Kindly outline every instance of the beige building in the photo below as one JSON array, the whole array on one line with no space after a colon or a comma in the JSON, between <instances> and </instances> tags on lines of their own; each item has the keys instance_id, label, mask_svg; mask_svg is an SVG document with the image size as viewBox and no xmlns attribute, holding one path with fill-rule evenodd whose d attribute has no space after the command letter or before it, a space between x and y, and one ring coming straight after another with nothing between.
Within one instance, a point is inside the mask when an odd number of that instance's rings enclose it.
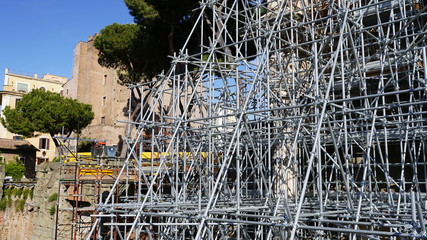
<instances>
[{"instance_id":1,"label":"beige building","mask_svg":"<svg viewBox=\"0 0 427 240\"><path fill-rule=\"evenodd\" d=\"M125 124L117 121L123 120L127 120L126 114L127 108L126 108L129 95L128 89L124 86L119 85L117 82L118 78L115 70L103 67L98 62L98 51L93 45L93 36L86 42L79 42L76 46L74 52L74 56L73 77L64 86L63 96L70 97L87 104L91 104L95 116L91 124L83 130L81 136L93 139L106 141L107 145L117 145L124 134L125 128Z\"/></svg>"},{"instance_id":2,"label":"beige building","mask_svg":"<svg viewBox=\"0 0 427 240\"><path fill-rule=\"evenodd\" d=\"M67 78L49 74L44 74L41 78L36 74L27 74L13 71L6 68L5 71L5 75L3 91L0 91L0 104L3 108L7 106L14 108L19 100L22 98L23 94L30 92L33 89L42 89L49 91L61 93L63 88L62 85L67 82ZM52 140L49 134L40 134L38 137L25 139L31 144L35 146L40 150L37 154L37 162L50 161L55 157L56 150ZM21 136L8 132L0 123L0 138L11 139L21 139ZM0 117L4 117L1 112Z\"/></svg>"}]
</instances>

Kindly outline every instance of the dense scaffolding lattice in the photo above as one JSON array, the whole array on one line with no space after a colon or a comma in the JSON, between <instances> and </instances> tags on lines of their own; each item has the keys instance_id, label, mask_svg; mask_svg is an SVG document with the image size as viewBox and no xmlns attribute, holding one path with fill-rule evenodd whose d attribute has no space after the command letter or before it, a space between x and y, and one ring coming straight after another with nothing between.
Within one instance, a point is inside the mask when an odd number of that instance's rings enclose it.
<instances>
[{"instance_id":1,"label":"dense scaffolding lattice","mask_svg":"<svg viewBox=\"0 0 427 240\"><path fill-rule=\"evenodd\" d=\"M116 182L109 196L99 205L96 223L88 236L109 239L333 239L425 238L427 177L426 150L427 111L426 1L411 0L257 1L202 1L199 10L200 14L187 43L200 42L199 51L187 50L186 46L174 58L170 71L156 81L131 88L140 88L145 94L140 103L142 110L138 116L130 118L126 142L129 153L121 175L137 173L139 182L126 184Z\"/></svg>"}]
</instances>

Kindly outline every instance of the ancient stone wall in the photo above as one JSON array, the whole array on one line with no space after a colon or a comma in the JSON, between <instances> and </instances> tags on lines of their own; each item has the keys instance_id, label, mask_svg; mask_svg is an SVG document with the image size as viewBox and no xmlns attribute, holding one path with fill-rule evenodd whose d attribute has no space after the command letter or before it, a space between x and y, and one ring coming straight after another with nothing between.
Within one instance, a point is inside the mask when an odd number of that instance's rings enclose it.
<instances>
[{"instance_id":1,"label":"ancient stone wall","mask_svg":"<svg viewBox=\"0 0 427 240\"><path fill-rule=\"evenodd\" d=\"M5 175L5 167L4 165L0 165L0 196L3 196L3 186Z\"/></svg>"},{"instance_id":2,"label":"ancient stone wall","mask_svg":"<svg viewBox=\"0 0 427 240\"><path fill-rule=\"evenodd\" d=\"M52 199L52 196L57 195L58 191L59 167L59 163L46 163L38 166L36 170L37 178L37 183L34 189L34 198L33 202L34 210L35 214L33 223L34 227L34 231L32 235L32 239L54 239L55 233L55 223L56 211L53 211L52 208L56 208L56 199Z\"/></svg>"},{"instance_id":3,"label":"ancient stone wall","mask_svg":"<svg viewBox=\"0 0 427 240\"><path fill-rule=\"evenodd\" d=\"M36 167L36 174L37 182L34 187L30 184L23 184L3 186L4 172L2 166L0 166L0 188L2 192L0 192L2 197L0 203L0 240L14 240L18 239L23 240L35 239L39 240L50 239L54 239L55 233L56 201L55 196L58 190L59 163L44 163Z\"/></svg>"}]
</instances>

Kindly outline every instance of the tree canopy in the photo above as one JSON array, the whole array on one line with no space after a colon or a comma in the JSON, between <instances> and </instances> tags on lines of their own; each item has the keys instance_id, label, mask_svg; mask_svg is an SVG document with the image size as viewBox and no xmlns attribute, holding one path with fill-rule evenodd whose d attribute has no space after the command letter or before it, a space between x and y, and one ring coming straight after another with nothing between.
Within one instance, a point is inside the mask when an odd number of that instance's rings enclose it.
<instances>
[{"instance_id":1,"label":"tree canopy","mask_svg":"<svg viewBox=\"0 0 427 240\"><path fill-rule=\"evenodd\" d=\"M99 51L99 61L100 65L110 68L114 68L118 70L118 74L121 84L129 83L134 84L146 79L150 79L163 70L169 68L170 59L168 56L172 55L178 48L182 46L193 24L193 19L194 12L191 11L198 6L198 0L124 0L134 18L136 24L119 24L115 23L105 27L95 39L94 45Z\"/></svg>"},{"instance_id":2,"label":"tree canopy","mask_svg":"<svg viewBox=\"0 0 427 240\"><path fill-rule=\"evenodd\" d=\"M117 69L119 79L119 83L124 84L130 83L130 84L139 82L144 77L151 78L161 70L161 68L167 64L167 59L161 58L157 48L152 46L158 46L159 39L153 39L153 36L142 31L140 26L135 24L119 24L115 23L102 29L100 33L95 39L94 46L100 50L99 55L99 64L105 67Z\"/></svg>"},{"instance_id":3,"label":"tree canopy","mask_svg":"<svg viewBox=\"0 0 427 240\"><path fill-rule=\"evenodd\" d=\"M130 11L130 13L134 18L135 23L143 27L144 31L149 35L155 36L160 39L161 45L159 50L164 51L165 49L167 54L172 55L177 49L182 46L194 24L193 17L197 16L193 10L199 6L199 0L124 0ZM162 57L167 57L164 53Z\"/></svg>"},{"instance_id":4,"label":"tree canopy","mask_svg":"<svg viewBox=\"0 0 427 240\"><path fill-rule=\"evenodd\" d=\"M91 105L78 102L77 100L63 97L58 93L45 91L38 89L34 89L29 93L24 95L22 99L17 104L16 108L13 109L8 106L5 107L3 111L4 118L0 118L2 125L9 131L27 137L35 137L39 133L47 133L53 136L62 133L69 135L73 132L79 132L89 124L94 117ZM54 138L55 145L58 146L58 142Z\"/></svg>"}]
</instances>

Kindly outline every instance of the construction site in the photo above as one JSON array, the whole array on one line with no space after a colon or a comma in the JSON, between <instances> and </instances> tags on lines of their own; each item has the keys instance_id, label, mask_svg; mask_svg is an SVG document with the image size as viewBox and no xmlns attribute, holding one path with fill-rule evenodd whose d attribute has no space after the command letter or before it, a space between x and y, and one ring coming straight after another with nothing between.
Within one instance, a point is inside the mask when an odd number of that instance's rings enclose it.
<instances>
[{"instance_id":1,"label":"construction site","mask_svg":"<svg viewBox=\"0 0 427 240\"><path fill-rule=\"evenodd\" d=\"M129 100L129 115L124 140L125 158L118 158L106 151L95 155L104 157L83 160L77 154L62 158L56 232L57 239L316 239L427 239L427 4L426 0L339 0L327 1L305 0L292 1L202 0L197 10L198 17L185 45L173 57L170 69L152 81L129 87L130 94L135 91L141 92L144 97ZM197 51L186 46L196 42L199 47Z\"/></svg>"}]
</instances>

